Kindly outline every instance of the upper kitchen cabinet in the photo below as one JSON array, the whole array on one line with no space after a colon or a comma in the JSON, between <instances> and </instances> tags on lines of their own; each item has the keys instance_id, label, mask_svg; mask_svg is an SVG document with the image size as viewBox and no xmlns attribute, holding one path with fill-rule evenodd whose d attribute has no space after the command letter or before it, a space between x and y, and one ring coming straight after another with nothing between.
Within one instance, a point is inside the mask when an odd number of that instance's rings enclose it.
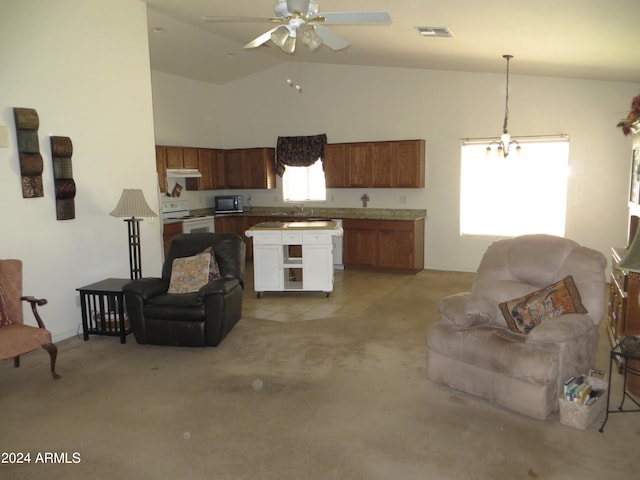
<instances>
[{"instance_id":1,"label":"upper kitchen cabinet","mask_svg":"<svg viewBox=\"0 0 640 480\"><path fill-rule=\"evenodd\" d=\"M335 144L329 144L325 146L325 174L327 188L423 188L425 184L425 140L404 140L402 141L367 142Z\"/></svg>"},{"instance_id":2,"label":"upper kitchen cabinet","mask_svg":"<svg viewBox=\"0 0 640 480\"><path fill-rule=\"evenodd\" d=\"M328 188L347 188L348 186L346 170L346 152L346 144L342 143L338 143L334 144L326 144L325 147L323 160L326 186Z\"/></svg>"},{"instance_id":3,"label":"upper kitchen cabinet","mask_svg":"<svg viewBox=\"0 0 640 480\"><path fill-rule=\"evenodd\" d=\"M275 174L275 148L247 148L245 149L235 149L225 151L224 162L225 188L230 189L272 189L276 187Z\"/></svg>"},{"instance_id":4,"label":"upper kitchen cabinet","mask_svg":"<svg viewBox=\"0 0 640 480\"><path fill-rule=\"evenodd\" d=\"M200 191L209 190L213 190L219 188L224 188L223 184L224 180L224 151L216 149L197 149L197 168L200 172L202 176L198 178L186 178L186 186L187 190L196 190Z\"/></svg>"},{"instance_id":5,"label":"upper kitchen cabinet","mask_svg":"<svg viewBox=\"0 0 640 480\"><path fill-rule=\"evenodd\" d=\"M252 148L225 150L188 147L156 146L156 161L159 184L161 192L167 192L168 188L166 174L167 169L196 169L200 171L202 177L185 179L187 190L246 189L272 189L276 187L275 172L275 148Z\"/></svg>"},{"instance_id":6,"label":"upper kitchen cabinet","mask_svg":"<svg viewBox=\"0 0 640 480\"><path fill-rule=\"evenodd\" d=\"M182 147L166 146L166 163L168 169L197 168L198 166L198 149L191 147Z\"/></svg>"},{"instance_id":7,"label":"upper kitchen cabinet","mask_svg":"<svg viewBox=\"0 0 640 480\"><path fill-rule=\"evenodd\" d=\"M159 188L162 193L166 193L168 189L166 173L167 165L166 151L166 147L162 146L155 146L156 156L156 167L158 179Z\"/></svg>"}]
</instances>

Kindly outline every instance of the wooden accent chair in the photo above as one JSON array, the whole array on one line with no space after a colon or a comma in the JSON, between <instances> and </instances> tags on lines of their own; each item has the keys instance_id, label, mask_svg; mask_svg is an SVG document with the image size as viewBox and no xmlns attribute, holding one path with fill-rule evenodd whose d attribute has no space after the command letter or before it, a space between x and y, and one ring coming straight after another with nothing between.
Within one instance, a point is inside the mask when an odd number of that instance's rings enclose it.
<instances>
[{"instance_id":1,"label":"wooden accent chair","mask_svg":"<svg viewBox=\"0 0 640 480\"><path fill-rule=\"evenodd\" d=\"M15 367L20 367L20 355L27 353L41 346L49 352L51 363L51 373L54 379L60 378L55 369L57 354L57 347L52 342L51 333L46 329L36 307L47 304L47 299L37 299L31 296L22 296L22 261L13 259L7 260L0 260L0 360L13 358ZM25 325L23 319L22 301L28 302L31 306L38 327Z\"/></svg>"}]
</instances>

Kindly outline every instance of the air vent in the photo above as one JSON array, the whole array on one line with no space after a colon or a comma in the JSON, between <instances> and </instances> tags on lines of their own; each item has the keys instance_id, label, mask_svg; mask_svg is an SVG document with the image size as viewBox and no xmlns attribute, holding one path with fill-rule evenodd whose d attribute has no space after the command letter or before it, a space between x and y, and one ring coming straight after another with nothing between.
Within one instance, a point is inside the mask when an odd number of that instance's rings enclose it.
<instances>
[{"instance_id":1,"label":"air vent","mask_svg":"<svg viewBox=\"0 0 640 480\"><path fill-rule=\"evenodd\" d=\"M448 38L452 38L453 36L449 30L445 27L416 27L420 34L425 37L433 37Z\"/></svg>"}]
</instances>

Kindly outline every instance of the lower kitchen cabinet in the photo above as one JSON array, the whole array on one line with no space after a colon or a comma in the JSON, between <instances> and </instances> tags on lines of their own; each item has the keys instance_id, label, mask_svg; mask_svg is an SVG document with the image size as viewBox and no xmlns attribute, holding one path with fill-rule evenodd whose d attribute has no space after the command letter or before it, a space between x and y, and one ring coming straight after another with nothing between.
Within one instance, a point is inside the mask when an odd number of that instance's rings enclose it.
<instances>
[{"instance_id":1,"label":"lower kitchen cabinet","mask_svg":"<svg viewBox=\"0 0 640 480\"><path fill-rule=\"evenodd\" d=\"M177 234L182 233L182 221L172 223L168 223L163 225L163 242L165 256L168 249L169 245L172 238Z\"/></svg>"},{"instance_id":2,"label":"lower kitchen cabinet","mask_svg":"<svg viewBox=\"0 0 640 480\"><path fill-rule=\"evenodd\" d=\"M414 220L382 220L360 219L343 219L344 239L344 255L343 260L346 268L355 267L417 272L424 268L424 218Z\"/></svg>"}]
</instances>

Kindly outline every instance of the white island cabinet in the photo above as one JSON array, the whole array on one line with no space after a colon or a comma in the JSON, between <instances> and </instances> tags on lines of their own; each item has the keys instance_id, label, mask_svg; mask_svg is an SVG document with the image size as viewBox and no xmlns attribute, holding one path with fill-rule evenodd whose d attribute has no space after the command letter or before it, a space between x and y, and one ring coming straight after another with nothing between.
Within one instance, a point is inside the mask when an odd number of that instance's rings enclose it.
<instances>
[{"instance_id":1,"label":"white island cabinet","mask_svg":"<svg viewBox=\"0 0 640 480\"><path fill-rule=\"evenodd\" d=\"M259 298L266 291L322 291L327 297L333 290L333 236L342 236L342 228L338 226L335 221L312 221L280 222L279 221L258 223L244 233L253 239L254 288Z\"/></svg>"}]
</instances>

